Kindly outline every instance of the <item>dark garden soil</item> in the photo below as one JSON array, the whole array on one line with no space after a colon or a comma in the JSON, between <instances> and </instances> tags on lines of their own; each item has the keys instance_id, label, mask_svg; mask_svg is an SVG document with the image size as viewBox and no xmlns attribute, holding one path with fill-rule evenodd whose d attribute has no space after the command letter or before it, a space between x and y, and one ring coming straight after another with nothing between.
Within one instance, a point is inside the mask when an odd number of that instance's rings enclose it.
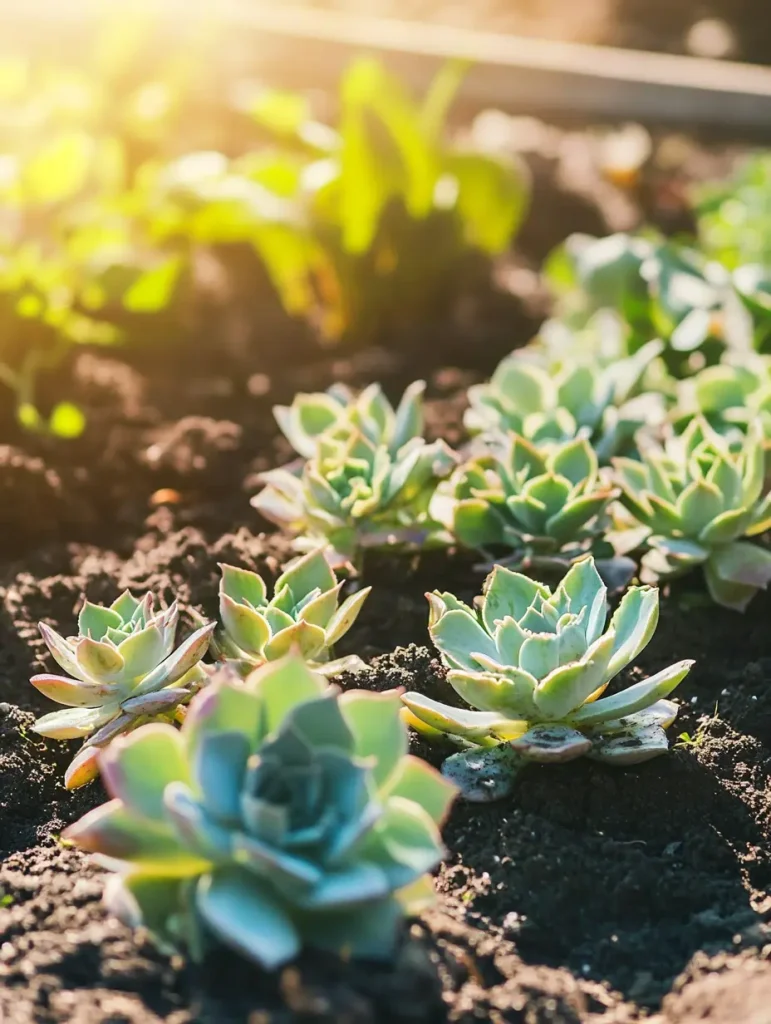
<instances>
[{"instance_id":1,"label":"dark garden soil","mask_svg":"<svg viewBox=\"0 0 771 1024\"><path fill-rule=\"evenodd\" d=\"M81 855L56 843L61 829L104 798L98 783L70 795L61 786L69 745L42 741L29 731L34 716L52 707L27 684L30 675L48 661L35 624L42 618L66 633L72 629L80 596L107 602L126 586L179 598L184 608L216 613L217 561L236 562L274 576L288 552L286 541L266 529L248 504L257 472L289 456L269 411L274 402L343 377L357 385L377 378L394 398L415 376L429 379L428 432L457 442L466 384L485 376L507 350L528 340L545 308L531 269L570 230L604 231L631 226L641 210L672 229L683 225L679 182L654 170L635 195L619 192L592 172L588 138L542 129L551 141L529 157L536 173L536 205L515 259L497 271L498 290L480 289L476 274L449 314L418 330L395 333L361 352L321 351L277 312L266 288L255 282L247 301L206 313L194 342L142 347L112 356L81 354L73 368L75 388L91 419L85 436L70 446L17 435L6 417L0 459L0 1016L4 1024L51 1022L130 1024L274 1024L297 1021L368 1022L503 1021L524 1024L617 1024L651 1018L662 1024L769 1024L771 1018L771 848L771 658L769 597L759 596L744 617L709 606L697 580L665 593L658 633L632 673L636 677L688 656L698 663L677 694L684 704L673 732L690 734L670 755L634 770L614 770L583 761L525 772L513 797L497 806L456 806L446 829L447 859L437 875L438 905L409 927L396 965L383 967L309 956L272 978L224 954L197 968L159 953L148 939L105 917L100 902L103 875ZM366 570L375 589L342 652L355 649L372 663L355 685L443 692L442 668L427 647L425 589L446 588L470 600L483 577L468 558L436 552L417 561L378 558ZM690 148L679 164L703 174L727 158ZM420 746L419 753L438 763L442 752Z\"/></svg>"}]
</instances>

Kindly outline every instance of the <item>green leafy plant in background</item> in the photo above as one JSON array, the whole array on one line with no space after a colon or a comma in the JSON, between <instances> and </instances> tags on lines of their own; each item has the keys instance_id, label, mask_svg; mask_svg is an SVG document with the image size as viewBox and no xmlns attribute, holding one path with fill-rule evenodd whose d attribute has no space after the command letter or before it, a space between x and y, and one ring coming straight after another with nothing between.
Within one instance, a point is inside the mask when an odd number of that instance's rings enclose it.
<instances>
[{"instance_id":1,"label":"green leafy plant in background","mask_svg":"<svg viewBox=\"0 0 771 1024\"><path fill-rule=\"evenodd\" d=\"M244 101L244 109L279 139L274 154L244 160L245 173L299 203L304 228L256 243L289 312L314 319L327 337L367 334L398 314L410 318L435 307L438 295L451 296L464 269L464 255L473 249L492 256L505 250L524 218L529 198L529 182L524 167L512 159L480 150L473 142L452 142L445 131L448 112L466 66L452 62L439 72L421 103L410 98L399 79L370 57L354 60L341 81L339 121L334 128L314 121L309 104L294 94L263 90Z\"/></svg>"},{"instance_id":2,"label":"green leafy plant in background","mask_svg":"<svg viewBox=\"0 0 771 1024\"><path fill-rule=\"evenodd\" d=\"M350 691L341 695L295 656L259 668L245 681L219 676L193 701L180 731L152 723L113 743L101 756L101 774L112 800L67 829L63 837L103 857L119 871L108 887L108 905L129 924L145 924L166 944L185 945L196 959L213 943L222 943L268 969L278 968L307 947L367 958L388 958L394 951L402 919L431 902L433 890L428 873L443 856L439 829L455 790L431 767L407 754L407 731L400 719L399 694Z\"/></svg>"},{"instance_id":3,"label":"green leafy plant in background","mask_svg":"<svg viewBox=\"0 0 771 1024\"><path fill-rule=\"evenodd\" d=\"M478 550L492 560L494 552L509 551L506 563L539 573L564 572L574 561L592 551L601 559L600 564L614 586L624 585L635 566L627 559L618 559L603 537L609 526L608 507L620 492L600 477L597 456L587 440L580 438L561 444L537 446L512 432L500 445L491 444L488 452L463 463L445 483L439 485L430 506L430 514L463 546Z\"/></svg>"},{"instance_id":4,"label":"green leafy plant in background","mask_svg":"<svg viewBox=\"0 0 771 1024\"><path fill-rule=\"evenodd\" d=\"M456 454L441 440L430 443L419 437L413 437L394 452L385 444L375 444L355 426L343 436L320 436L314 455L301 466L284 467L263 473L264 489L252 498L252 505L267 519L295 534L297 550L315 549L325 542L330 564L360 569L364 551L372 548L423 547L438 540L439 527L429 514L429 503L439 481L450 473L457 462Z\"/></svg>"},{"instance_id":5,"label":"green leafy plant in background","mask_svg":"<svg viewBox=\"0 0 771 1024\"><path fill-rule=\"evenodd\" d=\"M741 449L733 452L728 441L715 432L702 418L694 419L682 435L671 437L664 446L649 446L640 462L623 458L614 460L615 477L621 489L621 500L642 530L634 531L635 541L648 547L642 561L643 579L653 581L678 576L702 565L710 594L717 603L742 612L754 595L771 581L771 552L741 538L756 536L771 527L771 498L765 484L765 456L762 427L757 419L750 424Z\"/></svg>"},{"instance_id":6,"label":"green leafy plant in background","mask_svg":"<svg viewBox=\"0 0 771 1024\"><path fill-rule=\"evenodd\" d=\"M697 220L699 242L706 253L733 271L745 265L760 266L771 271L771 154L757 153L744 160L727 180L697 185L691 189L691 196Z\"/></svg>"},{"instance_id":7,"label":"green leafy plant in background","mask_svg":"<svg viewBox=\"0 0 771 1024\"><path fill-rule=\"evenodd\" d=\"M162 155L173 129L178 130L191 81L201 82L200 57L209 40L182 31L172 52L165 50L160 62L144 51L156 25L151 15L134 9L109 15L99 27L91 48L70 65L10 56L0 61L0 358L0 381L14 393L18 420L29 429L75 438L86 426L83 412L65 400L44 415L37 404L36 385L41 372L59 371L75 346L111 345L135 338L133 317L144 320L169 308L186 267L181 252L165 249L148 221L143 179Z\"/></svg>"},{"instance_id":8,"label":"green leafy plant in background","mask_svg":"<svg viewBox=\"0 0 771 1024\"><path fill-rule=\"evenodd\" d=\"M372 384L356 395L345 385L337 383L322 393L298 393L289 406L275 406L273 411L280 428L295 450L304 458L311 458L315 453L319 437L344 437L356 429L373 444L386 446L391 454L395 454L407 442L422 436L424 427L422 399L425 388L425 381L416 381L406 389L398 406L395 410L378 384Z\"/></svg>"},{"instance_id":9,"label":"green leafy plant in background","mask_svg":"<svg viewBox=\"0 0 771 1024\"><path fill-rule=\"evenodd\" d=\"M85 738L85 743L65 773L65 785L72 790L96 777L98 749L118 735L131 730L153 717L172 719L180 717L181 709L208 678L200 660L205 656L215 623L203 625L177 647L175 639L178 619L176 602L167 609L155 610L153 596L149 593L139 600L126 591L108 607L85 602L78 616L78 636L64 638L42 621L38 627L51 655L68 676L41 673L29 680L42 693L67 708L40 717L32 728L41 736L62 740Z\"/></svg>"},{"instance_id":10,"label":"green leafy plant in background","mask_svg":"<svg viewBox=\"0 0 771 1024\"><path fill-rule=\"evenodd\" d=\"M649 365L662 351L662 344L653 340L635 354L601 368L593 360L576 357L560 360L550 357L545 347L513 353L499 364L488 383L468 388L469 407L463 419L471 434L500 435L512 431L535 443L563 442L578 438L589 439L602 464L631 447L637 430L652 420L663 416L663 408L656 395L639 395L640 383Z\"/></svg>"},{"instance_id":11,"label":"green leafy plant in background","mask_svg":"<svg viewBox=\"0 0 771 1024\"><path fill-rule=\"evenodd\" d=\"M332 660L333 646L353 625L371 589L367 587L351 595L341 605L339 601L342 582L338 582L321 549L309 553L290 564L276 581L273 597L268 601L266 584L257 573L228 565L221 565L219 608L223 630L211 644L215 654L234 663L243 671L248 671L267 661L273 661L296 649L315 670L327 676L360 668L363 664L356 655Z\"/></svg>"},{"instance_id":12,"label":"green leafy plant in background","mask_svg":"<svg viewBox=\"0 0 771 1024\"><path fill-rule=\"evenodd\" d=\"M431 636L449 670L447 680L457 695L474 710L441 703L415 691L403 694L406 720L431 739L449 738L466 749L446 759L442 770L470 801L488 801L510 793L518 770L528 762L564 762L584 755L614 765L633 765L667 752L668 744L664 729L674 720L678 707L667 698L689 671L693 661L681 661L610 696L602 696L611 681L642 651L654 634L658 619L658 590L647 586L632 587L625 593L607 628L607 592L591 556L573 565L555 591L498 565L489 576L477 608L470 608L449 593L429 593Z\"/></svg>"}]
</instances>

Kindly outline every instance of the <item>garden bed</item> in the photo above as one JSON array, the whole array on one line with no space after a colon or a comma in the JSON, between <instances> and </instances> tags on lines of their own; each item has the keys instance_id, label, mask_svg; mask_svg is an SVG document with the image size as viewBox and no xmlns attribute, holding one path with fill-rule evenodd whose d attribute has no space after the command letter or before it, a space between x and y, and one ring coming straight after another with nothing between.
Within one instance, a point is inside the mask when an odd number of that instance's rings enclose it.
<instances>
[{"instance_id":1,"label":"garden bed","mask_svg":"<svg viewBox=\"0 0 771 1024\"><path fill-rule=\"evenodd\" d=\"M68 745L42 741L28 730L34 716L52 708L27 682L46 655L35 624L41 619L68 633L81 595L107 602L126 586L214 615L219 560L245 565L274 576L289 550L248 505L258 472L290 456L272 418L271 404L342 378L355 386L378 379L394 397L417 376L429 381L428 434L458 441L465 386L486 376L505 352L529 340L545 308L531 269L571 230L600 233L632 226L641 211L670 230L682 226L681 181L654 171L633 194L615 190L591 171L586 136L548 130L529 158L535 174L535 204L514 260L498 273L508 291L470 285L448 318L382 338L380 347L322 352L307 334L280 314L267 288L256 290L249 305L201 321L186 348L141 349L119 356L81 355L73 371L90 428L71 446L4 433L13 443L0 449L0 588L0 854L0 1010L8 1024L36 1021L115 1022L441 1021L590 1022L621 1024L655 1014L668 1024L698 1021L765 1023L771 998L766 922L771 916L769 622L771 600L761 593L744 617L709 604L697 581L664 590L659 630L634 671L643 674L688 656L698 663L676 694L683 704L675 730L691 737L662 759L625 771L582 761L523 772L512 799L486 807L457 804L444 834L449 854L438 875L439 904L413 924L396 964L386 969L310 955L273 978L222 953L198 969L158 953L148 939L106 917L100 903L103 875L80 854L56 843L62 828L105 797L97 782L72 795L61 785ZM341 647L371 660L371 669L355 683L379 690L401 685L438 696L443 671L427 641L425 589L444 588L469 601L483 580L472 559L434 553L415 561L381 558L369 568L376 589ZM728 154L688 146L681 174L708 175ZM437 751L420 745L419 753L438 764Z\"/></svg>"}]
</instances>

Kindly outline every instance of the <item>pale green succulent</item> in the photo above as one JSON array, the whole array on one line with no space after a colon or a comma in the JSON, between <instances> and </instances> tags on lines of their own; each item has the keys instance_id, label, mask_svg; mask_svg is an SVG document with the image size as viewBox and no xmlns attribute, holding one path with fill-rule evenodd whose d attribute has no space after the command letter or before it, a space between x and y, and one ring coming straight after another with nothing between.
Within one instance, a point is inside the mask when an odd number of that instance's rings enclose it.
<instances>
[{"instance_id":1,"label":"pale green succulent","mask_svg":"<svg viewBox=\"0 0 771 1024\"><path fill-rule=\"evenodd\" d=\"M702 565L709 591L715 602L736 610L744 610L756 592L771 583L771 551L741 539L758 535L771 527L771 496L766 489L763 432L759 420L751 422L739 451L732 451L729 442L714 431L702 418L696 418L682 435L671 437L663 447L648 447L641 462L621 458L614 460L615 475L621 488L621 501L643 529L640 539L649 547L642 560L643 580L652 581L680 575Z\"/></svg>"},{"instance_id":2,"label":"pale green succulent","mask_svg":"<svg viewBox=\"0 0 771 1024\"><path fill-rule=\"evenodd\" d=\"M421 438L413 438L392 454L385 444L377 445L355 428L342 438L320 437L314 456L301 467L275 469L261 475L266 487L252 499L252 504L264 517L297 535L296 546L300 551L315 548L324 540L329 548L328 557L334 566L358 562L365 549L398 546L423 546L431 542L437 531L437 524L431 520L428 511L429 502L439 480L448 475L457 462L457 457L442 440L428 444Z\"/></svg>"},{"instance_id":3,"label":"pale green succulent","mask_svg":"<svg viewBox=\"0 0 771 1024\"><path fill-rule=\"evenodd\" d=\"M58 665L69 675L61 676L45 673L33 676L30 681L41 693L68 707L40 717L32 728L41 736L63 740L85 738L85 743L65 773L65 785L72 790L95 778L97 750L120 733L129 731L153 717L173 718L207 679L201 660L206 654L215 623L205 624L175 648L178 609L175 601L168 609L155 610L153 595L148 593L139 601L126 590L109 608L85 601L78 617L78 636L64 638L44 623L39 624L40 633Z\"/></svg>"},{"instance_id":4,"label":"pale green succulent","mask_svg":"<svg viewBox=\"0 0 771 1024\"><path fill-rule=\"evenodd\" d=\"M743 353L732 361L705 368L693 376L678 382L676 403L670 415L676 426L684 428L695 416L701 416L719 433L727 438L733 449L741 449L750 422L759 420L767 447L771 437L771 357Z\"/></svg>"},{"instance_id":5,"label":"pale green succulent","mask_svg":"<svg viewBox=\"0 0 771 1024\"><path fill-rule=\"evenodd\" d=\"M384 958L392 955L404 915L417 912L433 900L430 872L443 856L439 828L455 791L432 767L407 754L407 730L401 719L399 693L339 692L295 655L260 667L244 681L223 671L191 704L180 731L158 724L148 725L112 744L101 756L101 775L112 799L66 830L63 837L100 856L119 871L108 888L107 904L130 925L144 924L169 945L186 945L197 959L212 941L224 944L269 969L277 968L308 947L364 957Z\"/></svg>"},{"instance_id":6,"label":"pale green succulent","mask_svg":"<svg viewBox=\"0 0 771 1024\"><path fill-rule=\"evenodd\" d=\"M431 738L449 737L468 749L445 760L442 773L459 785L465 798L483 802L510 793L517 770L528 761L563 762L583 755L615 765L637 764L668 751L665 729L674 720L678 707L666 698L689 672L692 661L682 661L613 695L601 697L610 682L646 647L658 622L658 590L644 585L627 590L608 626L606 589L591 557L576 563L553 592L547 587L498 565L488 577L477 609L470 608L448 593L430 593L430 634L449 670L447 680L456 693L475 710L446 705L414 691L403 695L408 722Z\"/></svg>"},{"instance_id":7,"label":"pale green succulent","mask_svg":"<svg viewBox=\"0 0 771 1024\"><path fill-rule=\"evenodd\" d=\"M219 610L223 629L213 644L219 657L234 661L244 670L248 671L265 662L276 660L296 648L317 671L329 675L360 668L363 664L357 656L331 660L333 646L353 625L371 589L367 587L353 594L340 605L339 596L343 583L338 581L321 549L308 553L290 564L276 582L273 597L268 601L266 584L257 573L225 564L220 566L222 573L219 591Z\"/></svg>"},{"instance_id":8,"label":"pale green succulent","mask_svg":"<svg viewBox=\"0 0 771 1024\"><path fill-rule=\"evenodd\" d=\"M586 438L591 442L601 462L606 463L612 456L633 447L634 434L652 418L662 415L663 409L656 395L634 394L648 366L664 347L654 340L634 354L599 369L594 359L551 359L544 348L510 355L500 363L489 382L468 388L469 407L463 420L471 433L501 435L512 431L537 444L565 442L577 438Z\"/></svg>"},{"instance_id":9,"label":"pale green succulent","mask_svg":"<svg viewBox=\"0 0 771 1024\"><path fill-rule=\"evenodd\" d=\"M592 550L602 553L608 572L621 573L618 585L628 579L633 565L613 560L613 550L603 542L608 506L619 492L600 478L597 456L586 439L575 439L563 444L537 446L512 432L502 444L490 443L488 453L472 459L458 468L447 481L438 487L429 511L461 545L489 554L496 551L512 551L506 563L542 571L564 571L571 562Z\"/></svg>"},{"instance_id":10,"label":"pale green succulent","mask_svg":"<svg viewBox=\"0 0 771 1024\"><path fill-rule=\"evenodd\" d=\"M320 393L297 393L290 406L275 406L273 411L279 426L294 449L304 458L313 458L319 437L346 438L355 428L375 446L385 445L392 456L407 442L422 435L423 429L422 395L425 389L425 381L416 381L406 389L398 407L394 409L378 384L370 385L357 395L345 385L339 383Z\"/></svg>"}]
</instances>

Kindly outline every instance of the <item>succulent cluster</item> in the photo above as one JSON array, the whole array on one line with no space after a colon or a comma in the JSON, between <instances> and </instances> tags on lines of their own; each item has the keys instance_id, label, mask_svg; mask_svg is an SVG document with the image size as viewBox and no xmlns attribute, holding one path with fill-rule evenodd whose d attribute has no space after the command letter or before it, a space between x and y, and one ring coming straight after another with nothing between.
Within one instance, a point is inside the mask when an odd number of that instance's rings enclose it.
<instances>
[{"instance_id":1,"label":"succulent cluster","mask_svg":"<svg viewBox=\"0 0 771 1024\"><path fill-rule=\"evenodd\" d=\"M213 642L214 653L248 671L267 661L273 661L296 649L318 671L328 675L358 667L359 659L355 657L331 660L334 645L353 625L371 589L367 587L352 594L340 605L339 598L343 583L338 581L322 550L317 550L295 559L276 581L272 598L268 601L266 584L258 573L229 565L222 565L219 593L219 610L223 629Z\"/></svg>"},{"instance_id":2,"label":"succulent cluster","mask_svg":"<svg viewBox=\"0 0 771 1024\"><path fill-rule=\"evenodd\" d=\"M771 527L771 496L765 486L765 453L760 422L752 421L739 452L732 451L728 442L700 419L694 419L683 434L672 438L664 447L649 447L641 462L617 458L615 468L621 489L621 500L637 522L645 528L647 551L642 560L643 576L653 581L682 574L697 566L703 566L708 588L715 602L742 611L757 591L771 583L771 551L741 539L756 536Z\"/></svg>"},{"instance_id":3,"label":"succulent cluster","mask_svg":"<svg viewBox=\"0 0 771 1024\"><path fill-rule=\"evenodd\" d=\"M443 770L468 800L494 800L510 791L517 769L527 761L560 762L584 755L616 765L636 764L666 752L668 746L664 729L674 720L678 706L666 699L687 674L693 662L685 661L670 666L654 676L607 697L602 696L611 681L642 651L653 635L658 619L658 591L648 586L628 588L607 628L607 591L590 556L573 565L555 590L498 565L488 577L478 608L472 609L448 593L430 593L430 634L448 670L448 682L458 696L474 710L443 704L415 691L403 695L409 722L432 738L447 736L467 749L445 760Z\"/></svg>"},{"instance_id":4,"label":"succulent cluster","mask_svg":"<svg viewBox=\"0 0 771 1024\"><path fill-rule=\"evenodd\" d=\"M416 381L406 389L398 406L395 410L378 384L369 385L357 395L344 384L335 384L323 393L298 393L289 406L275 406L273 411L280 428L296 452L305 459L313 458L320 437L344 439L357 431L376 447L385 446L392 457L407 443L422 436L424 421L422 398L425 390L425 381Z\"/></svg>"},{"instance_id":5,"label":"succulent cluster","mask_svg":"<svg viewBox=\"0 0 771 1024\"><path fill-rule=\"evenodd\" d=\"M323 435L319 437L312 457L300 467L286 467L268 471L261 476L266 486L251 501L265 518L286 528L297 536L297 549L317 548L322 541L327 543L332 564L357 563L366 549L399 546L421 546L430 543L437 527L429 515L429 503L438 481L449 474L457 462L456 456L442 440L430 443L414 436L394 452L384 443L373 442L357 427L351 427L343 436Z\"/></svg>"},{"instance_id":6,"label":"succulent cluster","mask_svg":"<svg viewBox=\"0 0 771 1024\"><path fill-rule=\"evenodd\" d=\"M469 408L465 416L465 423L470 432L494 436L514 432L535 443L568 441L579 437L589 439L601 463L607 463L612 455L623 453L632 445L636 431L660 413L656 395L638 394L641 380L649 364L663 350L660 342L649 343L634 355L600 368L592 361L573 358L558 360L550 358L547 351L514 353L500 363L488 383L473 386L468 389Z\"/></svg>"},{"instance_id":7,"label":"succulent cluster","mask_svg":"<svg viewBox=\"0 0 771 1024\"><path fill-rule=\"evenodd\" d=\"M37 734L54 739L85 738L85 743L65 773L65 786L73 789L91 780L97 773L96 759L100 746L152 718L174 718L207 678L200 661L206 653L215 624L205 624L178 646L175 640L178 617L177 604L156 612L152 593L138 600L127 591L108 607L85 602L78 617L78 636L64 638L43 622L39 630L52 656L68 676L45 673L33 676L30 683L44 694L67 708L43 716L33 726Z\"/></svg>"},{"instance_id":8,"label":"succulent cluster","mask_svg":"<svg viewBox=\"0 0 771 1024\"><path fill-rule=\"evenodd\" d=\"M119 869L107 893L113 911L132 924L144 923L170 944L184 944L198 957L214 939L271 970L291 959L305 946L358 956L381 958L391 956L402 918L431 902L433 888L427 874L443 856L438 830L455 790L433 768L407 754L407 731L400 719L398 693L337 692L295 656L259 668L244 681L216 676L192 703L180 730L152 723L113 743L101 758L102 777L112 799L66 830L65 837Z\"/></svg>"},{"instance_id":9,"label":"succulent cluster","mask_svg":"<svg viewBox=\"0 0 771 1024\"><path fill-rule=\"evenodd\" d=\"M443 524L461 545L487 553L504 550L508 555L506 562L538 571L565 570L571 562L587 553L601 541L607 525L607 508L619 491L600 478L597 455L586 439L576 439L564 443L540 447L511 432L504 441L490 443L486 454L473 458L459 467L445 483L439 486L430 507L431 515Z\"/></svg>"}]
</instances>

